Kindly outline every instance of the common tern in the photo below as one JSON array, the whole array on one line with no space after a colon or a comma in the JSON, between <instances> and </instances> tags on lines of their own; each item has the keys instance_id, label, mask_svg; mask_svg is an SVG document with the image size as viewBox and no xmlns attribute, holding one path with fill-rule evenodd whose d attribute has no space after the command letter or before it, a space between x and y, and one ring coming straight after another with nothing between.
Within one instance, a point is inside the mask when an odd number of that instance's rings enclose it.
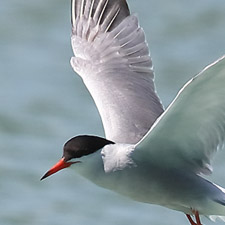
<instances>
[{"instance_id":1,"label":"common tern","mask_svg":"<svg viewBox=\"0 0 225 225\"><path fill-rule=\"evenodd\" d=\"M206 216L213 220L219 218L225 221L225 189L203 178L202 174L206 175L212 173L211 157L223 144L225 140L225 55L204 69L196 76L184 85L170 105L164 110L155 88L153 67L143 29L139 25L137 16L130 13L126 0L71 0L72 34L71 40L74 55L71 59L71 64L74 70L80 75L93 98L99 111L103 124L106 138L87 135L76 136L65 143L62 158L41 179L45 178L62 169L75 164L77 172L98 185L129 197L136 201L164 206L185 213L191 225L201 225L200 215Z\"/></svg>"}]
</instances>

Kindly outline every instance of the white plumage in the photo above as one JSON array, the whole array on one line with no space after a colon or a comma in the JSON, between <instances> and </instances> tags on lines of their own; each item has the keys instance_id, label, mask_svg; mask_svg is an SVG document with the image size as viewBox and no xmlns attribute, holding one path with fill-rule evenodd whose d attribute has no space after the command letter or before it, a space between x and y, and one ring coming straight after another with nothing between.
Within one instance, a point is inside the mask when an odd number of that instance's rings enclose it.
<instances>
[{"instance_id":1,"label":"white plumage","mask_svg":"<svg viewBox=\"0 0 225 225\"><path fill-rule=\"evenodd\" d=\"M75 57L71 58L71 64L74 69L82 78L93 98L97 106L103 122L106 138L119 143L137 143L147 132L158 116L163 112L163 108L155 92L155 88L153 80L154 77L152 68L152 64L145 38L144 31L139 27L137 17L134 15L129 16L129 11L127 7L121 8L121 4L126 6L125 1L84 1L78 1L73 9L72 18L74 18L73 23L72 45ZM127 15L121 20L119 19L121 14ZM111 26L115 27L111 32L107 32ZM104 14L106 19L99 23ZM106 4L114 2L111 7ZM95 11L92 6L97 3ZM76 10L77 16L74 15Z\"/></svg>"},{"instance_id":2,"label":"white plumage","mask_svg":"<svg viewBox=\"0 0 225 225\"><path fill-rule=\"evenodd\" d=\"M135 167L136 165L134 161L132 160L131 155L133 152L135 147L133 145L127 144L117 144L116 149L114 145L108 145L103 148L101 152L101 154L104 166L104 170L106 173L113 172L121 170L123 170L128 167L129 168Z\"/></svg>"},{"instance_id":3,"label":"white plumage","mask_svg":"<svg viewBox=\"0 0 225 225\"><path fill-rule=\"evenodd\" d=\"M225 56L208 66L198 75L185 84L174 100L165 111L156 93L154 82L154 74L151 60L143 29L139 26L137 17L130 14L126 0L72 0L72 35L71 39L74 56L71 60L71 64L75 71L80 75L92 96L101 116L107 140L102 138L91 136L79 136L71 139L65 144L63 158L41 178L43 179L59 170L76 163L76 170L84 176L101 186L115 191L137 201L142 202L161 205L173 209L184 212L192 225L200 225L199 213L213 219L218 218L225 220L225 192L223 188L204 179L200 174L208 174L212 172L211 157L224 142L225 138ZM83 163L69 162L73 158L81 158ZM195 215L196 221L195 223L190 215Z\"/></svg>"},{"instance_id":4,"label":"white plumage","mask_svg":"<svg viewBox=\"0 0 225 225\"><path fill-rule=\"evenodd\" d=\"M176 97L163 114L158 119L156 123L151 128L146 137L137 144L136 149L145 149L145 154L143 150L142 151L141 158L157 161L165 166L189 170L198 173L208 174L212 172L211 161L211 157L224 142L225 138L225 59L225 55L220 59L208 66L198 75L185 84Z\"/></svg>"}]
</instances>

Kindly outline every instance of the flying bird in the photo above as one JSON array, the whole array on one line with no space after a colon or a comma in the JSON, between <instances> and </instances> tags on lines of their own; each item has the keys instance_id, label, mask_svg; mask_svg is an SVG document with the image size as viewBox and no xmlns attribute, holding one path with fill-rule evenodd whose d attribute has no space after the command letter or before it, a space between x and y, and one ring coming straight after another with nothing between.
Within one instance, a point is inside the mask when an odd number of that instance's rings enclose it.
<instances>
[{"instance_id":1,"label":"flying bird","mask_svg":"<svg viewBox=\"0 0 225 225\"><path fill-rule=\"evenodd\" d=\"M196 76L186 83L165 111L155 89L153 68L151 59L143 30L139 25L137 16L130 13L126 0L71 0L72 30L71 41L74 55L71 59L71 64L75 72L80 75L93 98L98 109L104 126L105 138L88 135L82 135L74 137L65 143L62 158L41 179L45 178L73 164L78 173L100 186L129 197L135 201L159 205L185 213L191 225L201 225L200 215L206 216L213 220L219 218L225 221L225 189L203 178L202 174L206 175L212 173L211 159L214 153L223 146L225 139L225 55L205 68Z\"/></svg>"}]
</instances>

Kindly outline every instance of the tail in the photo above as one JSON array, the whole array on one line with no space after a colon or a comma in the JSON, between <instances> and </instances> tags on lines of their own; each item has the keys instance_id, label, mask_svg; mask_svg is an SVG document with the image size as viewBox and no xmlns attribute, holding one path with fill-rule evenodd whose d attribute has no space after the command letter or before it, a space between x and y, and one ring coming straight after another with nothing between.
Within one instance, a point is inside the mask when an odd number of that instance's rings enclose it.
<instances>
[{"instance_id":1,"label":"tail","mask_svg":"<svg viewBox=\"0 0 225 225\"><path fill-rule=\"evenodd\" d=\"M217 211L218 215L210 215L205 217L209 218L211 221L215 222L216 220L220 220L224 222L225 222L225 189L214 183L211 184L218 190L216 190L216 194L214 198L213 199L214 203L215 202L213 209Z\"/></svg>"}]
</instances>

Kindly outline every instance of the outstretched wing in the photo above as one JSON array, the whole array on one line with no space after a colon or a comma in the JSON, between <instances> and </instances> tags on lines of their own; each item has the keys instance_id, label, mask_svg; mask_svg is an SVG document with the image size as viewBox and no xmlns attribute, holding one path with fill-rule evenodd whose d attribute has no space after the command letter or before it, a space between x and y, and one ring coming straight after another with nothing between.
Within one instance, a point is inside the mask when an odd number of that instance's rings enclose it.
<instances>
[{"instance_id":1,"label":"outstretched wing","mask_svg":"<svg viewBox=\"0 0 225 225\"><path fill-rule=\"evenodd\" d=\"M145 38L144 31L139 26L136 15L130 15L129 9L125 0L72 0L72 46L75 57L72 57L71 62L72 67L82 78L94 100L101 116L106 136L106 138L115 142L136 144L147 132L155 121L164 110L156 93L153 78L152 62L149 53L148 47Z\"/></svg>"},{"instance_id":2,"label":"outstretched wing","mask_svg":"<svg viewBox=\"0 0 225 225\"><path fill-rule=\"evenodd\" d=\"M155 163L163 167L185 169L199 173L209 173L213 170L210 165L210 160L213 153L217 150L219 146L223 144L225 139L225 55L223 57L207 67L198 75L188 82L180 91L175 99L166 110L159 118L144 138L136 146L133 156L137 161L143 161L147 160L150 163Z\"/></svg>"}]
</instances>

